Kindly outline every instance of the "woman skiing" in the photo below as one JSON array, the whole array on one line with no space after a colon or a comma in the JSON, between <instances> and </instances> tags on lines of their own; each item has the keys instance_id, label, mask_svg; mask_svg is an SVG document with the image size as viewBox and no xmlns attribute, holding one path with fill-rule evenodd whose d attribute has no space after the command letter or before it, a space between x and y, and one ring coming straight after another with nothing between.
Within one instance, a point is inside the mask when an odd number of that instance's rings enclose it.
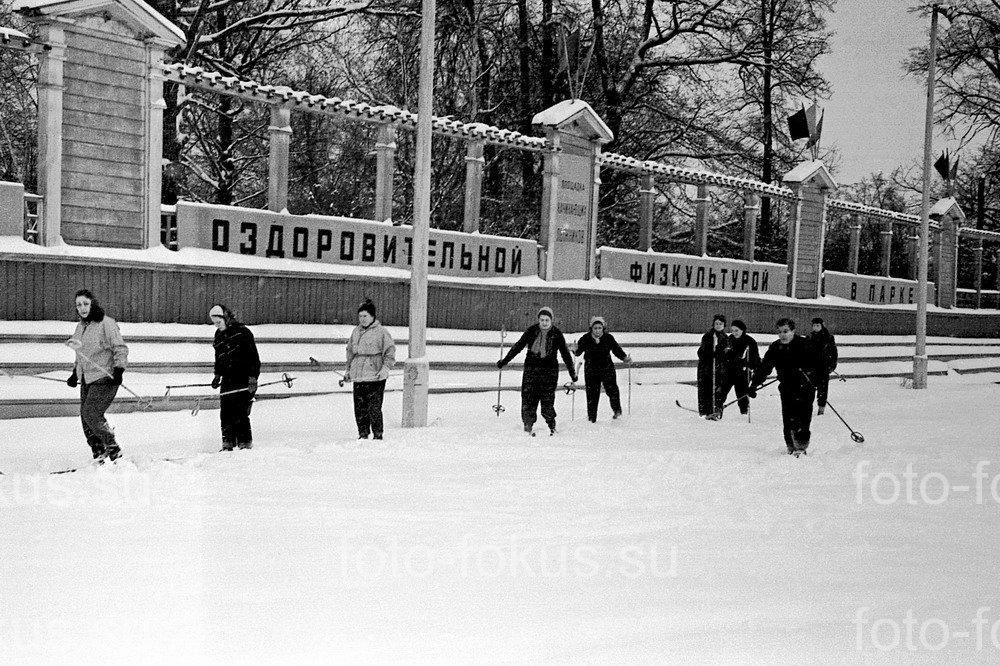
<instances>
[{"instance_id":1,"label":"woman skiing","mask_svg":"<svg viewBox=\"0 0 1000 666\"><path fill-rule=\"evenodd\" d=\"M527 348L522 377L521 395L522 399L521 415L525 431L533 435L533 426L537 418L538 407L540 402L542 416L549 427L552 435L556 432L556 413L554 407L554 399L559 373L557 353L561 355L574 384L578 378L573 365L573 360L561 331L553 325L553 313L550 307L542 307L537 314L538 322L527 329L504 358L496 363L500 370L523 350Z\"/></svg>"},{"instance_id":2,"label":"woman skiing","mask_svg":"<svg viewBox=\"0 0 1000 666\"><path fill-rule=\"evenodd\" d=\"M116 321L107 315L89 289L80 289L75 296L75 305L79 320L69 345L75 350L76 358L71 376L67 380L67 385L73 389L79 384L81 405L80 413L84 433L95 460L114 460L122 455L113 431L105 417L105 413L113 401L122 382L123 374L127 364L128 349L125 344Z\"/></svg>"},{"instance_id":3,"label":"woman skiing","mask_svg":"<svg viewBox=\"0 0 1000 666\"><path fill-rule=\"evenodd\" d=\"M345 381L353 382L354 413L360 439L367 439L370 433L376 441L383 439L384 427L382 408L384 391L389 372L395 362L395 349L392 337L376 318L376 309L372 300L366 299L358 308L358 326L353 330L346 347L346 370L343 377Z\"/></svg>"},{"instance_id":4,"label":"woman skiing","mask_svg":"<svg viewBox=\"0 0 1000 666\"><path fill-rule=\"evenodd\" d=\"M703 335L697 353L699 361L697 368L698 396L698 409L701 416L713 420L721 419L721 409L724 395L721 390L723 385L727 359L732 350L731 342L725 331L726 317L720 313L713 316L713 327Z\"/></svg>"},{"instance_id":5,"label":"woman skiing","mask_svg":"<svg viewBox=\"0 0 1000 666\"><path fill-rule=\"evenodd\" d=\"M220 403L220 416L223 451L231 451L235 448L250 449L253 443L250 415L260 372L260 361L254 337L250 330L237 320L232 311L223 304L214 304L208 314L216 329L213 345L215 354L213 388L221 388Z\"/></svg>"},{"instance_id":6,"label":"woman skiing","mask_svg":"<svg viewBox=\"0 0 1000 666\"><path fill-rule=\"evenodd\" d=\"M755 339L746 333L747 325L742 321L737 319L732 322L730 329L731 333L729 338L732 349L727 357L723 383L721 389L721 401L725 402L731 389L735 388L740 413L746 415L749 411L749 383L754 371L760 363L760 358L758 345Z\"/></svg>"},{"instance_id":7,"label":"woman skiing","mask_svg":"<svg viewBox=\"0 0 1000 666\"><path fill-rule=\"evenodd\" d=\"M618 419L622 413L619 388L617 382L615 366L611 358L612 353L622 361L631 362L631 358L622 349L612 334L607 332L604 318L599 316L591 317L589 331L579 339L574 352L576 356L584 355L585 363L585 382L588 418L592 423L596 422L600 393L603 386L613 412L613 419Z\"/></svg>"}]
</instances>

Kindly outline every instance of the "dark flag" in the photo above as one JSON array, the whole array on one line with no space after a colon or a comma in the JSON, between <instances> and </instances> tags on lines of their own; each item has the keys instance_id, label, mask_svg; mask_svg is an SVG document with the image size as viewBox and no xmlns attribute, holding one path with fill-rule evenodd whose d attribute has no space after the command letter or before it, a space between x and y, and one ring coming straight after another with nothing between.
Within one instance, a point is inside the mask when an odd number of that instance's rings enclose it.
<instances>
[{"instance_id":1,"label":"dark flag","mask_svg":"<svg viewBox=\"0 0 1000 666\"><path fill-rule=\"evenodd\" d=\"M949 152L945 150L934 164L935 169L945 181L951 180L950 159Z\"/></svg>"},{"instance_id":2,"label":"dark flag","mask_svg":"<svg viewBox=\"0 0 1000 666\"><path fill-rule=\"evenodd\" d=\"M792 141L805 138L806 139L810 138L809 126L806 114L805 107L788 117L789 136Z\"/></svg>"}]
</instances>

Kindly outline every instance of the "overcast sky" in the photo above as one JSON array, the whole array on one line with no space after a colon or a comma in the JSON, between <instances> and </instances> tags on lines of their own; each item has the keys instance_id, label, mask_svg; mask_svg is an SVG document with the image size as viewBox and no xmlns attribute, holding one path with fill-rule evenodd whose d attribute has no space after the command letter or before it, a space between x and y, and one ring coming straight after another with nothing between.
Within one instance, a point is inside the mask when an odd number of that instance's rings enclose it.
<instances>
[{"instance_id":1,"label":"overcast sky","mask_svg":"<svg viewBox=\"0 0 1000 666\"><path fill-rule=\"evenodd\" d=\"M929 19L909 12L916 0L839 0L828 20L829 27L836 32L831 45L832 54L822 57L820 68L832 85L833 93L831 100L819 102L825 110L823 146L840 148L841 160L838 181L845 184L854 182L871 173L881 171L888 175L896 166L918 164L922 159L926 95L925 80L904 76L901 63L911 47L925 43L929 28ZM935 140L935 155L944 148L943 141Z\"/></svg>"}]
</instances>

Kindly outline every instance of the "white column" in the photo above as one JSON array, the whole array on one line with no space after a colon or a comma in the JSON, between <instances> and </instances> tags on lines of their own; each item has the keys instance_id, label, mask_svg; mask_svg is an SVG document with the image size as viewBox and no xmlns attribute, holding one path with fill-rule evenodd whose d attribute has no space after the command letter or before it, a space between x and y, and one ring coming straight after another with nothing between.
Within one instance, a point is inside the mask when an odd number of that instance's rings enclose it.
<instances>
[{"instance_id":1,"label":"white column","mask_svg":"<svg viewBox=\"0 0 1000 666\"><path fill-rule=\"evenodd\" d=\"M50 45L52 49L38 53L39 68L37 88L38 102L38 155L37 178L38 194L43 197L43 216L40 222L39 244L47 247L60 243L61 233L62 142L63 106L63 94L64 90L63 69L66 48L64 28L60 25L52 23L39 23L39 40Z\"/></svg>"}]
</instances>

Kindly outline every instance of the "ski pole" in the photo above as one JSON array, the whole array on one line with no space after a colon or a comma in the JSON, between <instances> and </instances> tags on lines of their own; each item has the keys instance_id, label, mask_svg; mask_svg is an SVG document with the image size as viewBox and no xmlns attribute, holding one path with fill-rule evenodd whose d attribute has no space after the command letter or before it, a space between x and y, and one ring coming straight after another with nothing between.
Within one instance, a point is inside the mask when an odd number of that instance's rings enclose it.
<instances>
[{"instance_id":1,"label":"ski pole","mask_svg":"<svg viewBox=\"0 0 1000 666\"><path fill-rule=\"evenodd\" d=\"M21 375L26 377L49 381L58 382L64 384L67 382L61 379L48 377L37 374L29 374L27 375ZM3 374L8 378L13 379L15 375L11 373L5 369L2 369Z\"/></svg>"},{"instance_id":2,"label":"ski pole","mask_svg":"<svg viewBox=\"0 0 1000 666\"><path fill-rule=\"evenodd\" d=\"M835 370L831 370L832 373L837 376L838 380L842 382L846 382L848 380L847 379Z\"/></svg>"},{"instance_id":3,"label":"ski pole","mask_svg":"<svg viewBox=\"0 0 1000 666\"><path fill-rule=\"evenodd\" d=\"M502 366L498 370L498 378L497 403L492 408L495 412L498 418L505 409L501 403L502 373ZM500 354L500 359L502 360L504 356L504 342L506 335L505 325L501 331Z\"/></svg>"},{"instance_id":4,"label":"ski pole","mask_svg":"<svg viewBox=\"0 0 1000 666\"><path fill-rule=\"evenodd\" d=\"M267 386L278 384L285 384L288 388L292 388L292 383L295 379L286 373L282 373L282 379L264 383L257 386L257 389ZM219 397L235 394L237 393L250 391L248 386L243 388L237 389L220 393ZM195 407L192 410L192 416L195 416L200 412L201 398L197 398ZM256 399L254 396L251 401Z\"/></svg>"},{"instance_id":5,"label":"ski pole","mask_svg":"<svg viewBox=\"0 0 1000 666\"><path fill-rule=\"evenodd\" d=\"M857 443L863 443L865 440L863 435L859 432L854 430L839 413L831 403L827 399L827 404L833 411L838 418L848 429L852 440ZM800 368L800 370L809 385L815 389L816 388L806 372Z\"/></svg>"},{"instance_id":6,"label":"ski pole","mask_svg":"<svg viewBox=\"0 0 1000 666\"><path fill-rule=\"evenodd\" d=\"M632 372L631 374L632 367L632 363L630 360L628 363L628 399L627 403L628 407L628 414L631 415L631 405L632 383Z\"/></svg>"},{"instance_id":7,"label":"ski pole","mask_svg":"<svg viewBox=\"0 0 1000 666\"><path fill-rule=\"evenodd\" d=\"M318 369L323 365L334 365L331 363L324 363L320 361L315 358L310 356L309 359L311 365ZM330 368L333 372L342 378L337 382L340 387L344 386L346 380L345 375L334 368Z\"/></svg>"},{"instance_id":8,"label":"ski pole","mask_svg":"<svg viewBox=\"0 0 1000 666\"><path fill-rule=\"evenodd\" d=\"M749 397L749 395L742 395L728 402L723 405L723 409L732 405L736 403L741 399ZM758 389L761 389L771 385L779 380L775 378L761 385Z\"/></svg>"},{"instance_id":9,"label":"ski pole","mask_svg":"<svg viewBox=\"0 0 1000 666\"><path fill-rule=\"evenodd\" d=\"M87 356L78 350L82 347L82 341L74 338L70 338L65 343L69 348L73 349L78 356L86 361L99 370L110 379L114 380L114 376ZM140 396L123 383L119 385L137 399L142 409L149 409L152 405L152 400Z\"/></svg>"},{"instance_id":10,"label":"ski pole","mask_svg":"<svg viewBox=\"0 0 1000 666\"><path fill-rule=\"evenodd\" d=\"M210 387L213 385L210 383L192 383L188 384L174 385L169 385L165 387L166 391L165 390L164 400L169 400L171 390L177 388L200 387Z\"/></svg>"}]
</instances>

